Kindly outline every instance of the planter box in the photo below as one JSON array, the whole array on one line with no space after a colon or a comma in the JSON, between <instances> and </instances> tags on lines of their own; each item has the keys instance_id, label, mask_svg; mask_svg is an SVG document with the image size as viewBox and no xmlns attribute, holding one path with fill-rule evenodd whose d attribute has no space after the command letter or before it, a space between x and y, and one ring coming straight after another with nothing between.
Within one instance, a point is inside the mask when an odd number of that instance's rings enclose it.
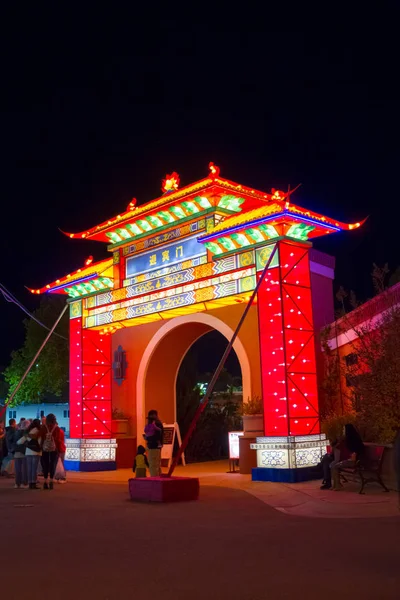
<instances>
[{"instance_id":1,"label":"planter box","mask_svg":"<svg viewBox=\"0 0 400 600\"><path fill-rule=\"evenodd\" d=\"M243 415L243 427L245 435L253 437L260 437L264 436L264 422L262 413L257 415Z\"/></svg>"},{"instance_id":2,"label":"planter box","mask_svg":"<svg viewBox=\"0 0 400 600\"><path fill-rule=\"evenodd\" d=\"M119 419L115 420L112 420L111 423L112 435L115 437L123 436L127 436L129 432L129 420L127 419Z\"/></svg>"}]
</instances>

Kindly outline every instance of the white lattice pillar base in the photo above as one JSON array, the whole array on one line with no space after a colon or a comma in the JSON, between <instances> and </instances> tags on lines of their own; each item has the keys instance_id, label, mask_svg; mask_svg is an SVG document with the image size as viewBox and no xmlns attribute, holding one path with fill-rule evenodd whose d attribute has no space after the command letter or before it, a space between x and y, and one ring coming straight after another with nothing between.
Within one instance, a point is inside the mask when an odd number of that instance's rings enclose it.
<instances>
[{"instance_id":1,"label":"white lattice pillar base","mask_svg":"<svg viewBox=\"0 0 400 600\"><path fill-rule=\"evenodd\" d=\"M116 469L116 452L117 444L115 439L67 439L66 444L65 468L68 470L79 471L107 471Z\"/></svg>"},{"instance_id":2,"label":"white lattice pillar base","mask_svg":"<svg viewBox=\"0 0 400 600\"><path fill-rule=\"evenodd\" d=\"M318 467L322 457L326 452L328 443L325 434L317 434L313 435L268 437L258 437L256 443L251 444L251 448L257 451L257 468L252 469L252 481L296 482L319 478L321 473Z\"/></svg>"}]
</instances>

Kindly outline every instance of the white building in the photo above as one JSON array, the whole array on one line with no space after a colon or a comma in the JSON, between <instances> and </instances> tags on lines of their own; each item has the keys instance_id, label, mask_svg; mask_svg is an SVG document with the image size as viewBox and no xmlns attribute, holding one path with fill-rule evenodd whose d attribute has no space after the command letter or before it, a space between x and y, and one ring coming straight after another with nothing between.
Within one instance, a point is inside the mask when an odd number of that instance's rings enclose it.
<instances>
[{"instance_id":1,"label":"white building","mask_svg":"<svg viewBox=\"0 0 400 600\"><path fill-rule=\"evenodd\" d=\"M51 413L55 415L60 428L64 430L66 436L69 436L69 432L70 428L69 423L69 403L45 403L41 404L21 404L12 408L8 408L3 418L7 426L9 419L15 418L18 423L22 417L28 419L40 418Z\"/></svg>"}]
</instances>

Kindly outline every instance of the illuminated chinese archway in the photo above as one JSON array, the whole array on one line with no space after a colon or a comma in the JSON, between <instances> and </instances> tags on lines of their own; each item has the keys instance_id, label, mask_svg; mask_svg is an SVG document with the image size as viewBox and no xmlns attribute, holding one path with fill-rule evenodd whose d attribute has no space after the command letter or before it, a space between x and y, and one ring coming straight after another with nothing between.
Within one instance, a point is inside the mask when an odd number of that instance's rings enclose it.
<instances>
[{"instance_id":1,"label":"illuminated chinese archway","mask_svg":"<svg viewBox=\"0 0 400 600\"><path fill-rule=\"evenodd\" d=\"M102 468L106 461L111 469L116 446L112 441L112 407L130 415L134 430L141 432L146 404L144 387L148 367L153 369L151 395L162 393L162 384L176 377L176 369L190 344L206 331L215 328L229 339L258 280L264 274L256 299L242 328L238 340L247 372L248 392L244 391L244 398L262 394L264 409L264 437L257 444L260 478L271 477L271 471L290 470L314 465L325 443L319 433L319 409L317 387L316 331L333 317L332 289L333 269L328 257L312 249L313 238L359 227L360 223L346 225L292 204L290 195L274 190L270 195L221 178L217 167L211 163L208 178L179 189L179 177L175 172L164 179L162 197L138 207L133 199L124 213L83 232L66 234L71 238L95 240L107 244L112 257L99 262L88 259L84 267L32 293L59 293L67 295L70 303L70 426L69 459L81 468ZM157 365L148 361L160 343L165 353L158 353L160 377L156 378Z\"/></svg>"}]
</instances>

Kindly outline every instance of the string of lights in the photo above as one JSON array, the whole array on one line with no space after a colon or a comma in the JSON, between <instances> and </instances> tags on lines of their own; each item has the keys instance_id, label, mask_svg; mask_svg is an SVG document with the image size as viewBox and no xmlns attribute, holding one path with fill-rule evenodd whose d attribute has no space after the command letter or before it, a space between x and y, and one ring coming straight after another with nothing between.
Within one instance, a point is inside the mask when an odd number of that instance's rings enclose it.
<instances>
[{"instance_id":1,"label":"string of lights","mask_svg":"<svg viewBox=\"0 0 400 600\"><path fill-rule=\"evenodd\" d=\"M19 302L15 297L4 285L0 283L0 291L3 297L7 302L12 303L18 306L28 317L32 319L42 327L48 331L51 329L48 327L38 319ZM54 331L54 335L66 341L68 341L66 337L55 332Z\"/></svg>"}]
</instances>

